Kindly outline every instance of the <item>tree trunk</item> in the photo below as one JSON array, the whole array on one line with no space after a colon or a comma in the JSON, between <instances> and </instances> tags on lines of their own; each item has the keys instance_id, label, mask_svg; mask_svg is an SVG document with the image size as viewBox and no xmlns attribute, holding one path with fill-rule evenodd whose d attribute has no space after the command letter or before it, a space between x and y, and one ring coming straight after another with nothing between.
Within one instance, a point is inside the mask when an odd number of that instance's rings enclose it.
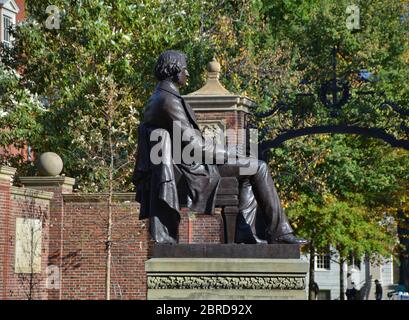
<instances>
[{"instance_id":1,"label":"tree trunk","mask_svg":"<svg viewBox=\"0 0 409 320\"><path fill-rule=\"evenodd\" d=\"M403 246L401 253L400 251L399 259L400 263L399 268L399 283L404 284L408 291L409 289L409 216L405 215L405 213L401 208L398 212L398 235L400 244Z\"/></svg>"},{"instance_id":2,"label":"tree trunk","mask_svg":"<svg viewBox=\"0 0 409 320\"><path fill-rule=\"evenodd\" d=\"M111 250L112 246L112 224L113 226L112 217L112 208L113 186L113 181L114 159L114 155L112 133L112 113L110 109L108 119L108 135L110 152L109 175L109 184L108 207L108 214L107 233L106 248L107 252L106 259L106 301L111 299L110 295L111 283L111 266L112 254Z\"/></svg>"},{"instance_id":3,"label":"tree trunk","mask_svg":"<svg viewBox=\"0 0 409 320\"><path fill-rule=\"evenodd\" d=\"M339 277L340 283L340 300L345 300L345 298L344 291L345 293L344 284L344 264L345 260L344 258L340 256L340 274L339 272L340 279Z\"/></svg>"},{"instance_id":4,"label":"tree trunk","mask_svg":"<svg viewBox=\"0 0 409 320\"><path fill-rule=\"evenodd\" d=\"M315 249L312 244L310 244L309 249L310 259L309 264L309 290L308 299L311 300L316 300L316 295L314 290L313 289L313 285L315 281Z\"/></svg>"},{"instance_id":5,"label":"tree trunk","mask_svg":"<svg viewBox=\"0 0 409 320\"><path fill-rule=\"evenodd\" d=\"M110 300L110 296L111 274L111 256L112 234L112 193L110 190L108 200L108 219L107 230L108 228L107 235L106 248L107 252L106 261L106 300Z\"/></svg>"}]
</instances>

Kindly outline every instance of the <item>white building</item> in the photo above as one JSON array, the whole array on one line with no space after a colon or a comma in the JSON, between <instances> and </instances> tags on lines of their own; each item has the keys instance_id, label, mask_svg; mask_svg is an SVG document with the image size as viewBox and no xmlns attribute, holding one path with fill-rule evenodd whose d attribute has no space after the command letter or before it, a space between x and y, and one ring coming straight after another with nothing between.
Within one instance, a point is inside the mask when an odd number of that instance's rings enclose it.
<instances>
[{"instance_id":1,"label":"white building","mask_svg":"<svg viewBox=\"0 0 409 320\"><path fill-rule=\"evenodd\" d=\"M383 289L383 300L388 299L387 292L392 290L392 285L396 282L394 278L395 273L393 259L391 256L389 259L384 259L379 263L372 263L363 257L361 261L353 261L349 263L344 263L344 294L346 289L352 287L352 281L355 285L355 289L359 291L359 297L364 300L375 300L375 280L379 280ZM331 256L328 254L321 254L316 256L315 261L315 281L319 287L319 294L318 299L323 300L340 300L340 267L336 255ZM302 258L309 261L309 255L303 255Z\"/></svg>"},{"instance_id":2,"label":"white building","mask_svg":"<svg viewBox=\"0 0 409 320\"><path fill-rule=\"evenodd\" d=\"M21 11L15 0L0 0L0 41L8 45L11 43L10 26L15 25L18 21L18 15L20 11Z\"/></svg>"}]
</instances>

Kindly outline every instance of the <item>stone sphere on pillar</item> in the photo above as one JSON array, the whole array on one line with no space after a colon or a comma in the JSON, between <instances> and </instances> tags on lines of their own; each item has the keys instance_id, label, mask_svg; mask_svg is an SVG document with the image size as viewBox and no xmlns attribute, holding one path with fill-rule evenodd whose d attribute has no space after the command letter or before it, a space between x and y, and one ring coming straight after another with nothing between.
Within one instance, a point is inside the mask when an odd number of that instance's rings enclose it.
<instances>
[{"instance_id":1,"label":"stone sphere on pillar","mask_svg":"<svg viewBox=\"0 0 409 320\"><path fill-rule=\"evenodd\" d=\"M63 162L60 156L55 153L51 152L46 152L44 153L43 153L37 158L36 163L39 175L44 176L58 176L62 172L63 166Z\"/></svg>"},{"instance_id":2,"label":"stone sphere on pillar","mask_svg":"<svg viewBox=\"0 0 409 320\"><path fill-rule=\"evenodd\" d=\"M213 58L212 61L209 62L207 66L207 71L209 72L216 73L220 73L221 69L221 67L219 63L216 59L217 58Z\"/></svg>"}]
</instances>

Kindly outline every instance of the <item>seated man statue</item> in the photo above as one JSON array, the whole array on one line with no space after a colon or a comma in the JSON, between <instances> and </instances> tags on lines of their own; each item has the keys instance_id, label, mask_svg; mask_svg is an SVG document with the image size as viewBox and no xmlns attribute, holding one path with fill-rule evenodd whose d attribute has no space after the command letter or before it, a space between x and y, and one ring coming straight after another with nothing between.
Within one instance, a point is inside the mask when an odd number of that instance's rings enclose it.
<instances>
[{"instance_id":1,"label":"seated man statue","mask_svg":"<svg viewBox=\"0 0 409 320\"><path fill-rule=\"evenodd\" d=\"M176 187L176 171L180 173L186 183L188 194L187 206L197 212L208 214L214 213L215 199L221 178L218 169L219 164L212 164L170 159L161 163L154 162L151 158L152 146L156 143L162 144L165 157L170 145L174 148L176 142L180 144L182 151L188 144L196 150L200 150L206 159L216 160L221 158L224 164L230 156L227 151L207 142L200 132L194 111L184 100L179 92L179 87L186 85L189 76L186 57L183 53L175 51L166 51L159 56L154 70L158 83L145 108L143 121L139 127L137 159L132 180L137 188L136 199L140 204L140 219L150 218L150 234L156 243L178 243L178 227L180 220L178 191ZM249 231L250 236L236 237L236 242L249 243L273 243L306 244L305 240L294 236L293 231L285 214L266 163L257 159L252 159L256 164L254 172L250 174L241 174L241 163L227 164L229 174L238 178L240 191L239 200L238 228ZM257 236L255 224L257 208L262 214L266 227L263 237L266 241ZM156 131L161 136L162 140L153 144L152 133ZM181 139L189 132L189 140Z\"/></svg>"}]
</instances>

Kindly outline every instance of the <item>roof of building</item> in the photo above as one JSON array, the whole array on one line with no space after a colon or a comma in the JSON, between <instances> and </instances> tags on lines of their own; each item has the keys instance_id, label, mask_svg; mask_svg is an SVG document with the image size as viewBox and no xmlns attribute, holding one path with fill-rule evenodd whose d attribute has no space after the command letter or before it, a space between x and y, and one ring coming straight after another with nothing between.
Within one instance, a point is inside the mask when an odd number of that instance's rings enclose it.
<instances>
[{"instance_id":1,"label":"roof of building","mask_svg":"<svg viewBox=\"0 0 409 320\"><path fill-rule=\"evenodd\" d=\"M0 6L2 6L10 2L11 1L13 0L0 0ZM14 1L13 1L14 3L16 2Z\"/></svg>"},{"instance_id":2,"label":"roof of building","mask_svg":"<svg viewBox=\"0 0 409 320\"><path fill-rule=\"evenodd\" d=\"M8 3L13 2L7 8L13 12L18 13L20 10L19 6L17 4L14 0L0 0L0 8L5 7Z\"/></svg>"}]
</instances>

